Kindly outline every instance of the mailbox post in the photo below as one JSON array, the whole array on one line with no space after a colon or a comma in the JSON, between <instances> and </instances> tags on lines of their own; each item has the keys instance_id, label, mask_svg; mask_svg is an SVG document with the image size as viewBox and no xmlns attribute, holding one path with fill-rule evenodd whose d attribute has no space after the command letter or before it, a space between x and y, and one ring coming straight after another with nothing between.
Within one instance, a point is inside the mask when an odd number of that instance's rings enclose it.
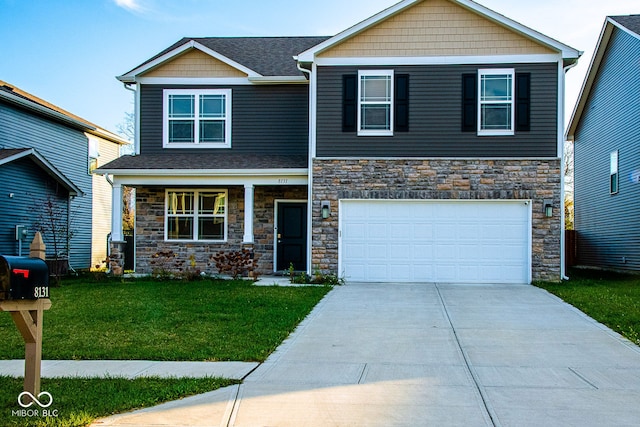
<instances>
[{"instance_id":1,"label":"mailbox post","mask_svg":"<svg viewBox=\"0 0 640 427\"><path fill-rule=\"evenodd\" d=\"M51 302L49 298L49 272L46 264L42 259L5 256L0 256L0 311L6 311L10 313L25 342L25 367L24 390L37 397L40 392L43 312L51 307Z\"/></svg>"}]
</instances>

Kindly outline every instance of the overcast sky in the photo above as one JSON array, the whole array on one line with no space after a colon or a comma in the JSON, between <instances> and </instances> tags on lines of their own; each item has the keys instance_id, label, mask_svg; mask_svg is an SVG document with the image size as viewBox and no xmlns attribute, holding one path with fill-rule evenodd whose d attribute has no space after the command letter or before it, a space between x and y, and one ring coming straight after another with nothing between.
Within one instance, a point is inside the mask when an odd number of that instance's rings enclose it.
<instances>
[{"instance_id":1,"label":"overcast sky","mask_svg":"<svg viewBox=\"0 0 640 427\"><path fill-rule=\"evenodd\" d=\"M109 130L115 131L116 127L133 108L132 96L115 77L128 71L181 38L187 36L272 36L333 35L398 2L394 0L326 0L315 2L293 0L0 0L0 43L2 50L0 61L0 80L4 80ZM606 15L640 14L640 1L634 0L479 0L480 4L584 52L578 66L569 71L567 78L567 115L572 111Z\"/></svg>"}]
</instances>

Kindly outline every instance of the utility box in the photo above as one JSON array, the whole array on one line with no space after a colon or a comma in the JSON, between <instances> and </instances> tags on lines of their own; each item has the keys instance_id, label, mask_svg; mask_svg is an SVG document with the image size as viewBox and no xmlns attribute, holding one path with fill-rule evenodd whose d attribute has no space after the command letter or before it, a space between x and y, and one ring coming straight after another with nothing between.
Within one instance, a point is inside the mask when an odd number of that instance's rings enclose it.
<instances>
[{"instance_id":1,"label":"utility box","mask_svg":"<svg viewBox=\"0 0 640 427\"><path fill-rule=\"evenodd\" d=\"M34 300L42 298L49 298L49 270L47 264L42 260L38 258L32 258L13 256L0 256L0 301L5 300Z\"/></svg>"}]
</instances>

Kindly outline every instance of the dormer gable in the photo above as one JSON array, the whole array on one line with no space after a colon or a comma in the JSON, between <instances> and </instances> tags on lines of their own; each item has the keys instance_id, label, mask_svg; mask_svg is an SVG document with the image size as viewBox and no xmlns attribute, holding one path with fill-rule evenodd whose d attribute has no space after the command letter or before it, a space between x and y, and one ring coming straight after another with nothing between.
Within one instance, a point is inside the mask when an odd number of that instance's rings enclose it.
<instances>
[{"instance_id":1,"label":"dormer gable","mask_svg":"<svg viewBox=\"0 0 640 427\"><path fill-rule=\"evenodd\" d=\"M140 74L140 76L149 77L175 77L198 78L244 78L248 77L248 73L232 66L225 62L209 55L196 48L191 48L179 55L170 59L158 66L150 70Z\"/></svg>"}]
</instances>

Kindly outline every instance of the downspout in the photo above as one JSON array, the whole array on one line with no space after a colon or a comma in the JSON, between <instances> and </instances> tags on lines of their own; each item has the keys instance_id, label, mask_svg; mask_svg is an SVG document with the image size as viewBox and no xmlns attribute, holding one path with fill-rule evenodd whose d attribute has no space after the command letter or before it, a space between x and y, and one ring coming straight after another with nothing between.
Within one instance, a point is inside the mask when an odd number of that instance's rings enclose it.
<instances>
[{"instance_id":1,"label":"downspout","mask_svg":"<svg viewBox=\"0 0 640 427\"><path fill-rule=\"evenodd\" d=\"M313 196L312 192L313 186L313 149L312 144L314 128L313 123L315 116L312 112L314 103L314 77L311 70L302 67L300 64L295 56L297 69L303 73L308 75L309 79L309 115L308 152L308 172L307 223L307 274L312 274L312 232L313 210Z\"/></svg>"},{"instance_id":2,"label":"downspout","mask_svg":"<svg viewBox=\"0 0 640 427\"><path fill-rule=\"evenodd\" d=\"M563 131L559 132L561 160L561 210L560 214L561 220L561 246L560 250L561 260L560 258L561 266L561 280L569 280L569 278L566 274L565 261L566 263L566 251L565 214L565 183L564 164L565 166L564 128ZM577 65L577 61L569 65L563 67L563 72L561 76L562 80L561 84L562 86L559 96L562 97L560 105L563 107L560 110L562 127L564 127L565 123L564 102L565 104L565 78L566 74L569 70Z\"/></svg>"},{"instance_id":3,"label":"downspout","mask_svg":"<svg viewBox=\"0 0 640 427\"><path fill-rule=\"evenodd\" d=\"M123 83L126 90L133 92L134 96L134 155L140 155L139 138L139 131L138 120L139 114L138 110L139 100L138 101L139 92L135 89L130 86L130 83Z\"/></svg>"}]
</instances>

